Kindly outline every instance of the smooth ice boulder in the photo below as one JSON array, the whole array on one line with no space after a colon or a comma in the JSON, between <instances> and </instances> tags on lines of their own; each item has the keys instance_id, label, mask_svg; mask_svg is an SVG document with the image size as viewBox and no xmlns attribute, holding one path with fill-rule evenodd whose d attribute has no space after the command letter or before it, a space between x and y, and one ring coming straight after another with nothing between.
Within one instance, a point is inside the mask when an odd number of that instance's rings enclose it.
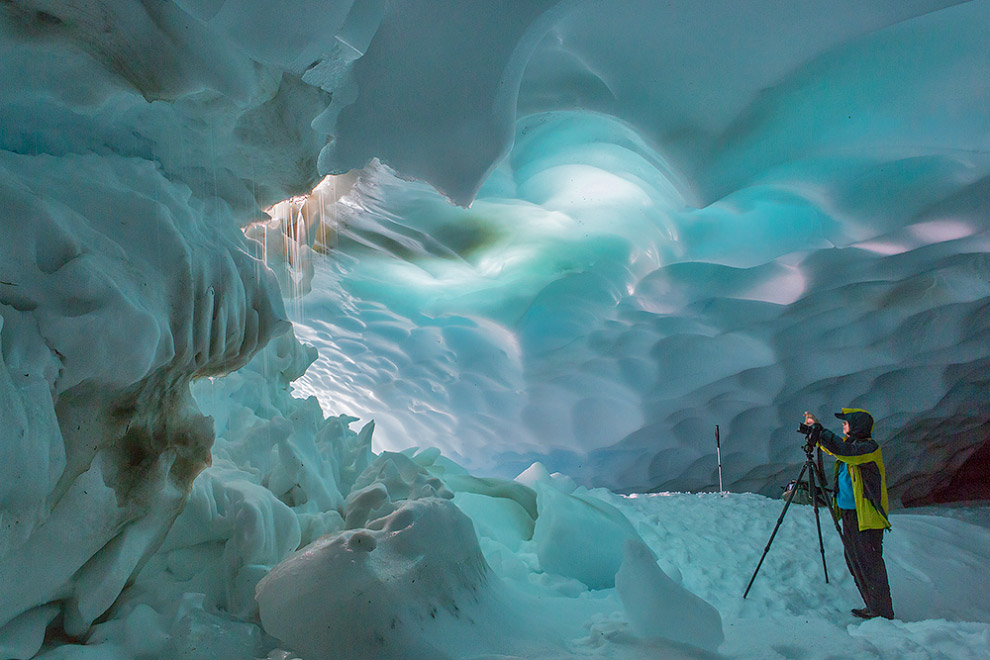
<instances>
[{"instance_id":1,"label":"smooth ice boulder","mask_svg":"<svg viewBox=\"0 0 990 660\"><path fill-rule=\"evenodd\" d=\"M658 565L650 549L641 541L629 540L624 543L622 564L615 578L615 585L633 630L639 635L646 638L662 638L698 647L713 653L724 640L721 615L712 605L673 581Z\"/></svg>"},{"instance_id":2,"label":"smooth ice boulder","mask_svg":"<svg viewBox=\"0 0 990 660\"><path fill-rule=\"evenodd\" d=\"M455 493L468 493L486 496L493 498L511 500L521 508L533 521L538 516L536 493L533 489L519 482L495 478L482 478L469 475L461 475L455 474L441 476L444 483Z\"/></svg>"},{"instance_id":3,"label":"smooth ice boulder","mask_svg":"<svg viewBox=\"0 0 990 660\"><path fill-rule=\"evenodd\" d=\"M533 538L534 522L525 509L514 500L477 494L468 492L456 493L453 500L454 504L472 520L479 537L486 537L496 541L515 551L519 550L522 542Z\"/></svg>"},{"instance_id":4,"label":"smooth ice boulder","mask_svg":"<svg viewBox=\"0 0 990 660\"><path fill-rule=\"evenodd\" d=\"M638 540L639 536L626 517L613 506L588 495L568 494L544 485L537 485L539 514L534 528L533 539L540 564L545 571L576 579L593 589L606 589L615 586L615 576L623 561L623 549L627 540Z\"/></svg>"},{"instance_id":5,"label":"smooth ice boulder","mask_svg":"<svg viewBox=\"0 0 990 660\"><path fill-rule=\"evenodd\" d=\"M535 462L515 477L515 481L535 489L539 485L548 486L566 494L572 493L576 490L577 486L573 479L564 474L558 473L551 473L547 470L546 466L539 462Z\"/></svg>"}]
</instances>

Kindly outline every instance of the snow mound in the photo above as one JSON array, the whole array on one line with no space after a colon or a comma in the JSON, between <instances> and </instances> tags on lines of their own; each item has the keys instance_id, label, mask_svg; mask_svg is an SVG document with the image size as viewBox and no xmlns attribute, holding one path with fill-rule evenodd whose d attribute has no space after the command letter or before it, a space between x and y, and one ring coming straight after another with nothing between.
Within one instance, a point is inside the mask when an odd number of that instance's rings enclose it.
<instances>
[{"instance_id":1,"label":"snow mound","mask_svg":"<svg viewBox=\"0 0 990 660\"><path fill-rule=\"evenodd\" d=\"M391 514L369 521L367 528L348 530L312 543L279 565L259 583L257 596L264 629L307 657L340 657L363 658L398 657L417 659L445 657L433 624L438 617L462 619L482 597L488 570L478 546L470 521L450 502L433 497L405 501ZM464 618L464 629L471 630L468 621Z\"/></svg>"}]
</instances>

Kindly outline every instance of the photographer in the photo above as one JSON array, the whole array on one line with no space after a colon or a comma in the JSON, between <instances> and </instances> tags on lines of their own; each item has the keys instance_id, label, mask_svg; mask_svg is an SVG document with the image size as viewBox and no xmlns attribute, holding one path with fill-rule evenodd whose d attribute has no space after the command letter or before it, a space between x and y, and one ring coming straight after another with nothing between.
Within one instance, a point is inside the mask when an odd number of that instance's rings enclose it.
<instances>
[{"instance_id":1,"label":"photographer","mask_svg":"<svg viewBox=\"0 0 990 660\"><path fill-rule=\"evenodd\" d=\"M854 615L867 619L878 617L894 618L886 569L882 556L883 532L891 527L887 517L888 505L884 467L880 447L872 438L873 417L864 410L843 408L841 413L835 413L836 417L842 420L845 437L840 438L821 425L814 415L805 411L805 424L810 427L808 439L811 444L816 444L836 459L835 469L833 507L842 521L843 539L847 564L867 607L851 610Z\"/></svg>"}]
</instances>

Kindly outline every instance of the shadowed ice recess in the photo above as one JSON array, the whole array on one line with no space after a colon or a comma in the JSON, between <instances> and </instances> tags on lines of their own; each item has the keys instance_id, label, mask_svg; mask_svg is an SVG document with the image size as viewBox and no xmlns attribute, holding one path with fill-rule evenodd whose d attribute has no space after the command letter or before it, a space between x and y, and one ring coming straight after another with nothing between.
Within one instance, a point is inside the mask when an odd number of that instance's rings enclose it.
<instances>
[{"instance_id":1,"label":"shadowed ice recess","mask_svg":"<svg viewBox=\"0 0 990 660\"><path fill-rule=\"evenodd\" d=\"M316 256L312 290L293 306L297 336L318 348L320 358L294 386L298 393L316 395L326 407L375 421L379 448L436 447L475 471L511 477L536 460L592 484L620 490L711 489L717 485L713 427L721 427L726 487L772 492L796 466L792 416L810 405L864 405L878 412L878 438L900 432L887 448L895 494L922 498L938 488L938 478L912 491L911 443L922 426L964 429L980 412L960 407L960 395L982 384L988 357L985 316L988 293L987 235L978 216L979 171L964 153L914 158L849 155L808 160L802 165L829 179L835 195L801 182L807 172L781 167L704 208L667 162L622 122L600 114L566 112L536 114L518 121L514 150L485 183L470 209L455 207L428 186L399 179L382 166L369 167L334 208L339 226L336 246L326 257ZM879 215L849 209L876 204L868 198L924 177L929 186ZM937 474L954 460L959 447L927 448L925 472Z\"/></svg>"}]
</instances>

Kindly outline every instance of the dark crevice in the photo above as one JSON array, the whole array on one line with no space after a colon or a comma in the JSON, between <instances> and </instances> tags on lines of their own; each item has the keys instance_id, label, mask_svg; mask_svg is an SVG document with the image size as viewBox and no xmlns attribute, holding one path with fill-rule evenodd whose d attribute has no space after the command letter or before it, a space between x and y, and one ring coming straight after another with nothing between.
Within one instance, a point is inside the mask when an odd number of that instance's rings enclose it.
<instances>
[{"instance_id":1,"label":"dark crevice","mask_svg":"<svg viewBox=\"0 0 990 660\"><path fill-rule=\"evenodd\" d=\"M933 503L943 503L961 501L990 500L990 436L986 441L963 463L946 486L932 492L931 497Z\"/></svg>"}]
</instances>

